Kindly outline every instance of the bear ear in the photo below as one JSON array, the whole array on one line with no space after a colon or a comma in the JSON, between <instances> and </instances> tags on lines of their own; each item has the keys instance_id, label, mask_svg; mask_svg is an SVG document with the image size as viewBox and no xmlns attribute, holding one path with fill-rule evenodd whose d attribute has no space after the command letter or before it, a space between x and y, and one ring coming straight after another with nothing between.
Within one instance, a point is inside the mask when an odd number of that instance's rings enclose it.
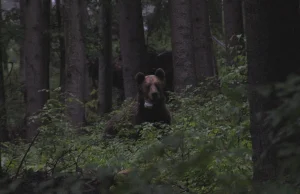
<instances>
[{"instance_id":1,"label":"bear ear","mask_svg":"<svg viewBox=\"0 0 300 194\"><path fill-rule=\"evenodd\" d=\"M145 75L142 73L140 72L136 74L135 79L137 83L138 84L142 84L145 78Z\"/></svg>"},{"instance_id":2,"label":"bear ear","mask_svg":"<svg viewBox=\"0 0 300 194\"><path fill-rule=\"evenodd\" d=\"M164 80L165 78L165 73L163 69L162 68L158 68L155 72L155 76L157 76L160 80Z\"/></svg>"}]
</instances>

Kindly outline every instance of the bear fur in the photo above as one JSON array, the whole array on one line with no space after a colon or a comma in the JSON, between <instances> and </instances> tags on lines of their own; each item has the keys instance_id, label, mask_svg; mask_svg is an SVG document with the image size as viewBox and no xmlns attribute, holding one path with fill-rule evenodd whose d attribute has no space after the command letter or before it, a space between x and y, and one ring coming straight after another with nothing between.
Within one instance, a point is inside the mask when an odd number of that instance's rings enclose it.
<instances>
[{"instance_id":1,"label":"bear fur","mask_svg":"<svg viewBox=\"0 0 300 194\"><path fill-rule=\"evenodd\" d=\"M118 123L124 123L124 116L128 120L131 127L147 122L152 123L159 122L167 124L171 124L171 115L167 107L166 107L164 90L165 84L165 73L163 69L160 68L156 70L154 75L149 75L145 76L144 74L140 72L136 74L135 78L138 88L138 93L135 99L130 106L128 113L118 114L112 117L108 122L104 131L104 137L108 138L113 137L118 133L117 126Z\"/></svg>"}]
</instances>

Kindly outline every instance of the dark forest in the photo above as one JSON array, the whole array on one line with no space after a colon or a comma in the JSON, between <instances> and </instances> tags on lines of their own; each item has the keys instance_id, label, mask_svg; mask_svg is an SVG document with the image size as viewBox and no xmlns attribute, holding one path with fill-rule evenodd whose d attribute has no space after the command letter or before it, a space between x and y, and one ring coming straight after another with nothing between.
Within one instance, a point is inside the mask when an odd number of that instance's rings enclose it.
<instances>
[{"instance_id":1,"label":"dark forest","mask_svg":"<svg viewBox=\"0 0 300 194\"><path fill-rule=\"evenodd\" d=\"M300 151L298 136L300 124L300 1L296 0L283 1L275 0L35 0L0 0L0 194L78 193L87 194L171 194L258 193L267 194L300 193Z\"/></svg>"}]
</instances>

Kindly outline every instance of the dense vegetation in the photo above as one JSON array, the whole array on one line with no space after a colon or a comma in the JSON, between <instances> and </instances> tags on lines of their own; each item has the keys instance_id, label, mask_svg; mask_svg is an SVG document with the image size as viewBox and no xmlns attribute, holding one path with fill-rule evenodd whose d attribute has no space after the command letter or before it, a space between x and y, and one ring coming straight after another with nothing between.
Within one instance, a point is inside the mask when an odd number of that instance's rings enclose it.
<instances>
[{"instance_id":1,"label":"dense vegetation","mask_svg":"<svg viewBox=\"0 0 300 194\"><path fill-rule=\"evenodd\" d=\"M24 124L25 106L20 73L20 40L23 35L18 21L21 13L17 8L2 12L4 16L2 23L1 39L2 61L10 62L4 67L5 109L5 118L11 141L1 142L0 153L0 194L9 193L196 193L204 194L219 193L253 193L258 191L262 193L299 193L298 130L299 124L298 117L300 105L299 98L299 76L291 75L286 82L277 84L273 87L264 86L258 89L263 96L275 95L281 103L278 107L268 112L267 121L277 128L270 134L272 138L270 149L280 147L276 150L280 161L290 168L283 173L284 177L278 181L267 182L259 187L253 183L253 153L250 129L250 115L248 98L249 92L247 76L248 67L245 47L238 44L226 49L214 42L213 48L218 74L201 81L194 87L188 85L183 93L169 92L168 107L172 113L172 125L160 125L160 131L154 123L146 123L133 127L127 118L132 99L127 99L121 104L117 102L118 91L113 90L113 112L99 116L96 110L99 102L93 96L97 93L97 89L90 90L89 100L84 103L87 124L80 131L76 130L68 121L66 113L66 105L62 100L60 81L59 39L60 35L55 18L55 7L51 8L51 41L50 86L50 98L39 113L30 117L31 122L42 122L37 133L31 140L24 138ZM148 29L145 33L147 48L162 52L172 48L170 35L171 31L167 13L167 3L163 1L142 1L144 6L150 2L161 9L148 17L144 16ZM116 113L122 113L124 119L117 125L121 130L120 135L141 131L142 137L136 140L122 136L112 139L106 139L102 137L106 122ZM210 23L211 31L215 38L224 40L221 24L221 4L216 1L209 1ZM98 19L91 16L89 22L85 39L87 54L90 58L98 56L99 46L94 44L98 39L94 27ZM118 38L112 39L113 58L118 57L120 47ZM90 1L88 6L92 12L96 10L97 1ZM238 42L247 42L243 35L236 35ZM228 52L236 53L228 65ZM118 17L113 14L113 21Z\"/></svg>"},{"instance_id":2,"label":"dense vegetation","mask_svg":"<svg viewBox=\"0 0 300 194\"><path fill-rule=\"evenodd\" d=\"M245 83L245 65L238 68L229 68L222 71L221 83L222 87L218 88L217 80L212 79L202 84L196 89L187 92L181 96L171 95L172 99L169 106L173 114L173 123L171 127L165 126L163 131L158 131L150 124L143 125L142 139L137 141L120 139L115 139L110 142L102 141L101 137L105 119L100 119L92 126L86 127L86 135L78 135L64 122L63 107L59 100L58 95L50 100L45 106L43 112L38 115L45 122L34 142L5 144L5 150L2 154L2 160L4 164L4 171L10 175L27 176L33 186L37 177L42 183L38 189L45 189L56 182L47 180L47 177L64 176L75 173L84 177L106 178L111 173L117 172L122 169L131 168L136 169L139 177L132 175L132 183L126 183L126 188L132 190L138 190L143 193L150 189L149 184L158 190L171 189L173 194L182 191L200 193L209 193L226 189L229 193L247 189L251 176L251 144L248 129L249 125L248 106L243 85L239 84L233 88L232 83ZM129 101L115 111L126 111ZM13 184L16 189L20 182ZM76 184L67 186L76 188ZM139 126L134 126L137 131ZM76 181L67 179L64 181Z\"/></svg>"},{"instance_id":3,"label":"dense vegetation","mask_svg":"<svg viewBox=\"0 0 300 194\"><path fill-rule=\"evenodd\" d=\"M41 192L46 192L51 186L56 185L51 191L76 190L82 182L93 188L94 184L105 188L106 181L111 179L118 172L123 169L135 169L134 173L125 179L120 176L114 179L123 183L110 189L121 189L122 193L126 191L146 193L154 189L155 193L178 193L182 192L189 193L228 193L251 192L252 163L251 156L252 151L249 130L249 113L246 95L246 65L242 63L237 67L220 67L220 80L212 79L202 83L195 89L189 90L180 96L171 94L171 101L168 105L172 112L173 122L171 127L165 126L163 131L157 131L150 123L142 126L135 126L135 129L142 128L142 138L137 141L122 139L115 139L108 142L101 139L103 128L107 118L97 118L93 125L85 128L87 134L81 135L74 132L65 121L63 112L64 106L60 101L58 92L54 88L51 92L53 96L47 103L41 113L36 116L43 119L44 124L36 138L30 144L17 139L13 142L3 144L1 156L3 172L13 177L23 177L24 182L17 179L11 183L9 191L18 190L19 186L24 191L32 187ZM12 104L9 110L12 124L18 120L18 114L20 109L16 109ZM130 101L125 103L120 107L116 107L116 111L125 111ZM20 96L17 89L10 96ZM92 179L97 179L99 183L94 183ZM121 125L126 127L126 120ZM285 192L278 189L278 193ZM217 86L219 81L221 86ZM16 73L14 69L12 73Z\"/></svg>"}]
</instances>

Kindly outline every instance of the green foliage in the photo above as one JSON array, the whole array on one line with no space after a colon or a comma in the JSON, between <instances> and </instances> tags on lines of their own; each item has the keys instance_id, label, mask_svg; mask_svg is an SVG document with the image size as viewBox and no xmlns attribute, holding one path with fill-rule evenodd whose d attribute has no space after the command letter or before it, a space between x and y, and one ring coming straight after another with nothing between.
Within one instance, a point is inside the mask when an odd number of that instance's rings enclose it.
<instances>
[{"instance_id":1,"label":"green foliage","mask_svg":"<svg viewBox=\"0 0 300 194\"><path fill-rule=\"evenodd\" d=\"M299 115L300 105L299 101L300 91L300 79L299 75L291 74L285 82L275 84L275 86L265 86L258 88L258 92L265 97L276 97L279 105L276 109L269 111L266 121L274 130L270 131L271 145L268 151L271 150L276 150L276 155L279 159L281 168L279 174L280 180L283 182L288 182L294 186L299 184L299 176L298 171L299 167L299 145L298 141L299 133Z\"/></svg>"},{"instance_id":2,"label":"green foliage","mask_svg":"<svg viewBox=\"0 0 300 194\"><path fill-rule=\"evenodd\" d=\"M127 101L120 107L114 107L114 112L101 118L94 112L98 103L96 99L92 99L85 104L88 120L91 124L81 129L80 133L69 125L66 119L64 104L60 100L60 95L57 89L59 80L58 39L60 35L54 27L51 31L52 46L50 90L51 98L38 115L33 116L32 120L40 119L43 124L39 129L39 134L34 142L25 142L19 138L12 142L1 143L1 168L0 193L16 192L29 193L37 193L64 192L79 193L83 190L112 191L119 193L188 193L249 193L253 190L251 185L252 171L252 148L249 131L249 109L246 96L247 73L246 58L241 52L234 57L235 66L226 66L225 50L215 46L219 75L219 79L209 79L199 84L197 88L189 89L181 95L170 93L171 102L167 105L172 112L172 126L147 123L133 127L129 121L133 101ZM274 146L284 142L285 148L279 151L279 156L286 159L290 171L297 172L299 166L296 160L289 160L291 154L298 154L297 142L292 137L298 137L298 121L300 81L299 77L291 77L286 83L277 85L276 90L283 103L280 107L270 113L269 120L275 125L285 122L284 127L280 127L274 134ZM166 1L148 0L143 1L143 5L152 4L159 6L156 12L145 19L149 28L146 33L149 46L159 50L167 50L171 49L170 40L170 26L168 18L168 9ZM18 127L24 116L24 105L18 79L18 68L13 68L11 73L5 80L6 87L8 124L11 131ZM5 29L2 36L9 59L15 59L18 47L16 43L22 38L21 27L17 24L18 16L14 11L6 13L5 22ZM102 45L96 44L100 41L94 28L96 21L95 15L99 1L89 1L89 7L92 13L89 19L86 37L87 55L92 58L96 57ZM116 123L121 132L119 136L111 140L102 140L102 133L108 118L114 114L121 114L120 118ZM214 13L222 5L217 1L209 1L211 15L215 14L212 18L212 33L221 39L222 35L219 23L220 13ZM281 187L271 184L266 187L265 193L297 193L287 185ZM140 131L142 137L137 140L126 138L130 133ZM132 169L131 173L127 175L116 174L123 169ZM114 52L120 47L118 41L113 41ZM117 21L117 13L114 9L113 19ZM91 97L98 91L92 90ZM297 178L298 173L290 175ZM291 138L296 143L290 143ZM15 41L10 41L13 36ZM268 96L268 90L264 93Z\"/></svg>"},{"instance_id":3,"label":"green foliage","mask_svg":"<svg viewBox=\"0 0 300 194\"><path fill-rule=\"evenodd\" d=\"M211 80L202 84L197 88L180 96L171 93L172 102L168 105L172 112L173 122L171 126L146 123L140 126L135 126L133 131L141 130L141 138L136 141L121 137L105 141L101 139L102 133L106 120L101 120L83 130L88 132L81 136L69 126L65 120L63 104L54 98L48 102L38 116L45 124L39 129L40 133L28 153L20 169L19 176L29 180L33 184L32 173L44 172L48 175L37 185L53 184L50 180L54 181L61 174L65 177L58 188L65 189L75 185L82 185L82 182L66 185L69 178L74 177L85 183L94 178L98 180L110 180L111 176L122 169L133 169L132 174L128 175L126 179L116 176L117 183L110 188L121 193L145 192L151 189L157 192L170 193L216 193L220 192L231 193L249 190L252 171L251 154L251 144L248 131L249 123L248 106L246 102L236 102L233 97L221 93L219 89L210 87L215 80ZM12 175L16 174L24 155L29 146L28 142L6 145L7 148L3 154L3 166L7 173ZM127 114L132 102L128 101L115 113L123 113L124 117L119 123L119 127L132 131L133 127L128 124ZM241 78L237 75L232 75L237 80ZM226 83L225 77L222 83ZM240 73L237 71L232 74Z\"/></svg>"},{"instance_id":4,"label":"green foliage","mask_svg":"<svg viewBox=\"0 0 300 194\"><path fill-rule=\"evenodd\" d=\"M251 143L248 131L249 125L248 103L245 99L245 68L244 63L238 63L238 68L219 66L220 80L213 79L200 83L199 87L180 96L171 93L171 101L168 105L172 112L173 121L171 126L156 124L145 123L140 126L132 126L129 121L132 101L125 102L121 107L117 107L113 114L118 113L122 115L117 124L125 136L132 132L141 131L141 138L136 141L120 136L112 140L102 140L102 133L108 116L99 119L91 110L95 109L97 105L97 100L93 99L85 104L89 121L95 121L92 125L83 128L84 134L79 133L68 124L64 112L65 108L59 99L59 94L54 88L58 87L58 60L52 60L51 67L51 98L44 107L42 111L31 119L40 119L43 123L39 130L39 134L33 144L19 140L3 145L2 158L2 164L3 170L13 182L9 184L12 190L24 189L24 183L28 184L29 193L40 192L60 191L75 190L80 191L79 186L90 185L91 188L109 188L118 193L146 193L151 190L155 193L234 193L251 190L250 181L252 173L251 150ZM148 44L158 50L170 50L170 27L167 15L167 3L160 1L151 1L150 4L161 5L155 14L148 18L148 23L151 28L148 33ZM25 115L15 116L19 111L15 102L22 102L21 94L18 88L18 81L14 79L12 91L9 95L21 97L8 102L9 117L13 123L20 119ZM92 27L95 22L95 18L91 16L86 40L88 56L92 57L96 56L99 49L94 43L99 41L97 36ZM58 40L59 34L53 28L51 31L53 58L58 59ZM122 169L132 169L132 173L125 177L115 176L115 183L104 183L104 180L110 181L115 174ZM94 1L89 4L92 9L98 3ZM0 186L0 193L7 188ZM118 49L118 43L114 43L113 47ZM220 82L220 87L215 87ZM219 65L221 60L218 56ZM92 91L91 96L96 92ZM224 55L220 51L220 56Z\"/></svg>"}]
</instances>

